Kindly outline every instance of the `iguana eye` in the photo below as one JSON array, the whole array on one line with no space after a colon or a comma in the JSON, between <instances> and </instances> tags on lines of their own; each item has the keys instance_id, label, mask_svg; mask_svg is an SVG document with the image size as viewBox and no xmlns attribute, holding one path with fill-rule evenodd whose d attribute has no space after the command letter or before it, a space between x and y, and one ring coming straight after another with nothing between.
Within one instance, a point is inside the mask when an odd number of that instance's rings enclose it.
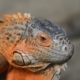
<instances>
[{"instance_id":1,"label":"iguana eye","mask_svg":"<svg viewBox=\"0 0 80 80\"><path fill-rule=\"evenodd\" d=\"M46 37L42 36L40 36L40 40L43 42L47 40Z\"/></svg>"},{"instance_id":2,"label":"iguana eye","mask_svg":"<svg viewBox=\"0 0 80 80\"><path fill-rule=\"evenodd\" d=\"M38 33L38 35L36 37L37 44L38 43L41 45L46 47L51 45L52 40L51 39L46 33L42 32Z\"/></svg>"}]
</instances>

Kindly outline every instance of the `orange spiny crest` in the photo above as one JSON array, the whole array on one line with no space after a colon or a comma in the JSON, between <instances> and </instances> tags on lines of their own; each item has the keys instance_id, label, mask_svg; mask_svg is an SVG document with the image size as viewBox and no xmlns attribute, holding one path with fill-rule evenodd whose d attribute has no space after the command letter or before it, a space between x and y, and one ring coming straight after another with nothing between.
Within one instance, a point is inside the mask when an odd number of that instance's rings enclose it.
<instances>
[{"instance_id":1,"label":"orange spiny crest","mask_svg":"<svg viewBox=\"0 0 80 80\"><path fill-rule=\"evenodd\" d=\"M31 15L27 13L24 13L23 15L19 12L16 14L10 14L12 15L7 14L1 15L6 19L4 20L0 20L0 24L1 23L3 22L8 24L12 22L16 22L17 20L17 22L22 21L27 21L31 19Z\"/></svg>"}]
</instances>

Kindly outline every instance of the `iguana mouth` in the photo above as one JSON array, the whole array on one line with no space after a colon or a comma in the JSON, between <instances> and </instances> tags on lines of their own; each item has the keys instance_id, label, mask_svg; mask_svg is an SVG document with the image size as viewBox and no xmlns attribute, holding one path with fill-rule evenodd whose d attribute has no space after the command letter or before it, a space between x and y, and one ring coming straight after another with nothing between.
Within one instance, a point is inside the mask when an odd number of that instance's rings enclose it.
<instances>
[{"instance_id":1,"label":"iguana mouth","mask_svg":"<svg viewBox=\"0 0 80 80\"><path fill-rule=\"evenodd\" d=\"M12 60L13 66L20 67L21 68L25 68L33 72L36 72L44 69L50 65L52 63L48 63L44 62L45 63L41 62L40 62L34 58L34 57L27 53L26 55L23 51L17 50L13 52L13 55ZM67 67L67 63L62 63L64 64L58 64L60 65L56 64L55 67L53 63L53 66L58 73L62 68L65 72L65 68Z\"/></svg>"},{"instance_id":2,"label":"iguana mouth","mask_svg":"<svg viewBox=\"0 0 80 80\"><path fill-rule=\"evenodd\" d=\"M29 64L33 64L37 62L37 60L35 60L35 58L28 53L26 55L23 51L17 50L13 52L13 57L12 61L16 64L20 66L29 65Z\"/></svg>"},{"instance_id":3,"label":"iguana mouth","mask_svg":"<svg viewBox=\"0 0 80 80\"><path fill-rule=\"evenodd\" d=\"M31 71L34 72L36 72L46 68L49 64L50 66L50 63L39 62L39 61L34 58L34 57L27 53L26 55L23 51L18 50L20 51L17 50L13 52L12 61L13 66L19 67L22 68L26 68Z\"/></svg>"}]
</instances>

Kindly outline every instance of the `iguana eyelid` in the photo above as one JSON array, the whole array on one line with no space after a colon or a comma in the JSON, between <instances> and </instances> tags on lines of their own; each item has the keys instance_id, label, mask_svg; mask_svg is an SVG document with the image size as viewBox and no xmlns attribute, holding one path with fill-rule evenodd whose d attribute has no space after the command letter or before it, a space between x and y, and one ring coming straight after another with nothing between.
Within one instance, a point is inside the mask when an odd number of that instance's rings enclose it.
<instances>
[{"instance_id":1,"label":"iguana eyelid","mask_svg":"<svg viewBox=\"0 0 80 80\"><path fill-rule=\"evenodd\" d=\"M36 37L36 39L37 43L45 47L50 46L52 41L49 36L45 33L43 32L42 32L38 33L38 35Z\"/></svg>"}]
</instances>

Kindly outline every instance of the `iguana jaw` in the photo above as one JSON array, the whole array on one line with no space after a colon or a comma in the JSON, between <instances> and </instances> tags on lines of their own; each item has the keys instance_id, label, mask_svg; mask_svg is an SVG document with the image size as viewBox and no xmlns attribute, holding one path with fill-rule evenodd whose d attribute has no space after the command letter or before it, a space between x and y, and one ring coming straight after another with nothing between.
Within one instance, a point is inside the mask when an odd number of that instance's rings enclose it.
<instances>
[{"instance_id":1,"label":"iguana jaw","mask_svg":"<svg viewBox=\"0 0 80 80\"><path fill-rule=\"evenodd\" d=\"M27 55L23 53L24 54L20 54L23 52L19 51L15 51L14 54L12 61L12 65L16 67L27 69L33 72L37 72L45 69L50 65L52 64L55 70L55 71L59 73L61 70L62 68L65 72L65 68L67 67L67 63L59 64L55 64L54 66L54 63L50 63L46 62L48 63L44 62L39 62L38 60L34 60L36 59L32 56L28 54ZM15 57L18 56L18 58ZM15 60L15 58L16 58L16 59ZM23 61L23 62L22 63L22 61Z\"/></svg>"},{"instance_id":2,"label":"iguana jaw","mask_svg":"<svg viewBox=\"0 0 80 80\"><path fill-rule=\"evenodd\" d=\"M34 57L29 54L25 54L21 52L23 51L18 51L16 50L13 54L12 59L10 63L11 65L17 67L22 68L26 68L31 71L34 72L36 72L46 68L46 67L50 65L50 63L39 62L39 61L34 58Z\"/></svg>"}]
</instances>

